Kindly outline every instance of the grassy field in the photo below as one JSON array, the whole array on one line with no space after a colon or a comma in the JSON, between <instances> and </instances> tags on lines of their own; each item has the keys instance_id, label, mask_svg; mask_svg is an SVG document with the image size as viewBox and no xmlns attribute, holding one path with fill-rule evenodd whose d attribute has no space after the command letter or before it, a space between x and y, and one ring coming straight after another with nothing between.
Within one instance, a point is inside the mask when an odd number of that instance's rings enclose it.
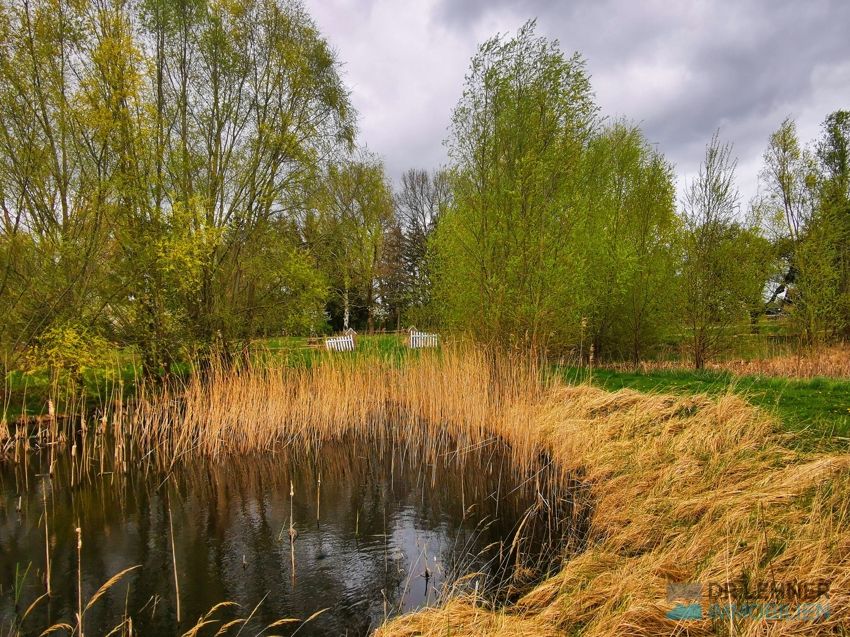
<instances>
[{"instance_id":1,"label":"grassy field","mask_svg":"<svg viewBox=\"0 0 850 637\"><path fill-rule=\"evenodd\" d=\"M650 372L635 372L594 369L591 375L586 368L564 367L558 370L563 377L573 384L587 382L589 376L593 385L611 391L628 388L647 393L661 393L678 395L703 394L714 396L731 393L744 397L749 403L775 413L784 430L800 434L799 439L804 445L823 444L850 445L850 380L819 378L801 380L775 377L737 376L727 372L682 370L665 370Z\"/></svg>"}]
</instances>

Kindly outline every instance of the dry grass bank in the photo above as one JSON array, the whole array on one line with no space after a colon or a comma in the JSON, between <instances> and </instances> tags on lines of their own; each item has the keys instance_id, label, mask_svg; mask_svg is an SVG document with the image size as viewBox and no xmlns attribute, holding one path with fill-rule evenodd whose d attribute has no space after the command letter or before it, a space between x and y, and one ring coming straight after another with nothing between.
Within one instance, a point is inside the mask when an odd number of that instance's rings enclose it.
<instances>
[{"instance_id":1,"label":"dry grass bank","mask_svg":"<svg viewBox=\"0 0 850 637\"><path fill-rule=\"evenodd\" d=\"M553 387L539 404L517 407L517 426L551 452L564 469L582 468L595 498L591 543L584 553L565 562L561 572L526 595L515 608L490 615L459 600L443 608L401 618L382 629L382 637L416 635L525 635L548 634L617 635L724 634L747 635L842 634L850 628L850 455L799 456L780 446L770 420L731 394L720 399L650 396L626 390L613 394L588 387ZM676 621L667 619L666 582L727 582L743 575L754 581L829 580L830 619L816 623L797 621Z\"/></svg>"},{"instance_id":2,"label":"dry grass bank","mask_svg":"<svg viewBox=\"0 0 850 637\"><path fill-rule=\"evenodd\" d=\"M788 352L767 357L749 359L737 358L708 362L706 368L715 371L727 371L736 375L778 377L800 379L809 379L819 377L846 379L850 378L850 345L843 343L833 345L807 348L802 347L794 352ZM605 366L616 371L640 371L644 373L688 368L687 361L644 361L635 366L630 363L609 364Z\"/></svg>"}]
</instances>

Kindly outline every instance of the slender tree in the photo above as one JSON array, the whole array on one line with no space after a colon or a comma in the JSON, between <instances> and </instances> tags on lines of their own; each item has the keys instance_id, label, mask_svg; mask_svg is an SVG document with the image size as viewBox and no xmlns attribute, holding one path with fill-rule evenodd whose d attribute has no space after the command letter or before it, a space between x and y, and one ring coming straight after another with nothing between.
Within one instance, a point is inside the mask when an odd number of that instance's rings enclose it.
<instances>
[{"instance_id":1,"label":"slender tree","mask_svg":"<svg viewBox=\"0 0 850 637\"><path fill-rule=\"evenodd\" d=\"M393 209L392 194L381 162L371 154L363 152L357 157L343 160L330 166L316 195L314 207L305 225L308 244L317 261L318 267L326 273L331 286L332 297L329 309L335 326L346 329L355 325L359 328L374 329L376 321L383 318L380 285L385 237L393 223Z\"/></svg>"},{"instance_id":2,"label":"slender tree","mask_svg":"<svg viewBox=\"0 0 850 637\"><path fill-rule=\"evenodd\" d=\"M682 282L683 288L683 315L690 334L691 353L695 368L702 369L709 358L718 351L731 326L746 319L753 304L759 302L766 278L765 270L767 243L754 228L743 225L740 215L739 193L735 184L735 171L737 160L733 157L731 145L722 143L717 132L706 148L705 158L698 175L687 187L682 208L684 225Z\"/></svg>"}]
</instances>

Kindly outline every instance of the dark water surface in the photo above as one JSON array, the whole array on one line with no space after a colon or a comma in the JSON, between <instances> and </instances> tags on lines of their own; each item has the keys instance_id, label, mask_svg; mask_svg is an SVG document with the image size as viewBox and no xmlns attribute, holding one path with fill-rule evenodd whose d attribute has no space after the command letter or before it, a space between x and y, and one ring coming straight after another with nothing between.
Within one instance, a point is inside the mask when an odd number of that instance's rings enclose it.
<instances>
[{"instance_id":1,"label":"dark water surface","mask_svg":"<svg viewBox=\"0 0 850 637\"><path fill-rule=\"evenodd\" d=\"M462 575L478 571L482 575L461 585L491 591L507 591L506 570L516 564L517 550L528 563L540 564L556 555L568 533L569 499L546 465L528 475L517 475L507 452L494 443L464 454L442 454L432 463L423 462L413 453L366 442L342 441L317 450L183 464L168 477L136 462L125 475L91 473L88 478L73 486L68 453L58 460L51 480L46 454L30 453L27 465L0 464L0 635L7 634L31 603L45 592L45 501L50 542L52 597L41 600L18 628L22 634L37 634L57 621L74 625L77 600L77 554L75 526L82 532L81 571L84 604L111 577L125 568L139 565L83 613L86 636L105 635L126 616L132 617L134 635L181 635L218 602L231 601L241 606L218 609L212 617L222 621L199 633L212 635L230 618L253 616L241 635L255 635L273 621L289 617L300 620L268 630L269 634L362 635L377 627L385 617L432 604ZM182 620L177 622L172 550L172 525ZM513 543L516 529L522 525L523 542ZM290 510L297 537L290 543ZM306 624L301 621L323 610Z\"/></svg>"}]
</instances>

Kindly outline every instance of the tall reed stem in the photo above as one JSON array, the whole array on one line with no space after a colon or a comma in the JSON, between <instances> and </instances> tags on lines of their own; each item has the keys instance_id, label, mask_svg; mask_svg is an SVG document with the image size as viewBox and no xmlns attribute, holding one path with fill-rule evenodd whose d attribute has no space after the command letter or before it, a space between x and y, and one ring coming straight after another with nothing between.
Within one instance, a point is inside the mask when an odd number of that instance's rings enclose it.
<instances>
[{"instance_id":1,"label":"tall reed stem","mask_svg":"<svg viewBox=\"0 0 850 637\"><path fill-rule=\"evenodd\" d=\"M81 550L82 546L81 529L79 526L75 528L77 539L77 609L78 637L84 637L83 616L82 596L81 573Z\"/></svg>"},{"instance_id":2,"label":"tall reed stem","mask_svg":"<svg viewBox=\"0 0 850 637\"><path fill-rule=\"evenodd\" d=\"M179 584L174 536L172 511L170 505L170 499L169 497L168 508L170 538L172 557L173 575L175 588L176 608L176 616L178 624L181 622L181 610Z\"/></svg>"},{"instance_id":3,"label":"tall reed stem","mask_svg":"<svg viewBox=\"0 0 850 637\"><path fill-rule=\"evenodd\" d=\"M317 526L320 519L320 504L321 482L321 471L318 476L317 487L317 509L316 514Z\"/></svg>"},{"instance_id":4,"label":"tall reed stem","mask_svg":"<svg viewBox=\"0 0 850 637\"><path fill-rule=\"evenodd\" d=\"M51 573L50 548L48 518L48 511L46 495L46 482L44 482L42 491L43 495L44 516L45 536L45 550L46 564L45 569L46 591L49 597L51 594Z\"/></svg>"}]
</instances>

